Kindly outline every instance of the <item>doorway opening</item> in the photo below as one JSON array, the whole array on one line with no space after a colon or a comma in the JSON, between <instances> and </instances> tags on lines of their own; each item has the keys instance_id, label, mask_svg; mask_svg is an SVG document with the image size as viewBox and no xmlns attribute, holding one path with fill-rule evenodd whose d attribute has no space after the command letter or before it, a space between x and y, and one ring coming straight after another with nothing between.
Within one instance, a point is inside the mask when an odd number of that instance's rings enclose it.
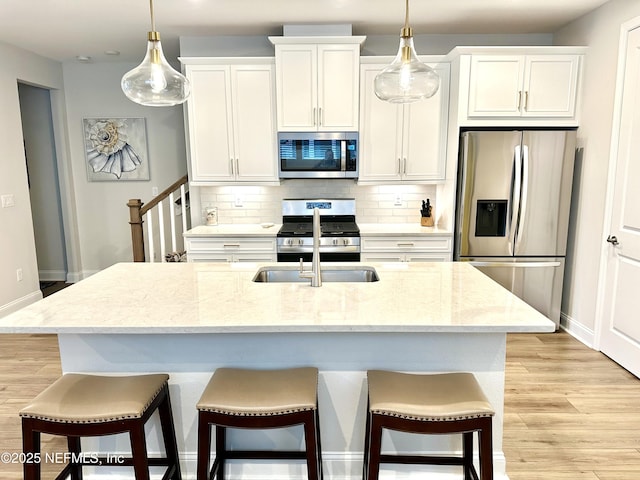
<instances>
[{"instance_id":1,"label":"doorway opening","mask_svg":"<svg viewBox=\"0 0 640 480\"><path fill-rule=\"evenodd\" d=\"M39 276L41 290L50 289L59 283L67 282L68 271L59 180L53 122L50 90L22 83L18 83L18 87L24 143L27 173Z\"/></svg>"}]
</instances>

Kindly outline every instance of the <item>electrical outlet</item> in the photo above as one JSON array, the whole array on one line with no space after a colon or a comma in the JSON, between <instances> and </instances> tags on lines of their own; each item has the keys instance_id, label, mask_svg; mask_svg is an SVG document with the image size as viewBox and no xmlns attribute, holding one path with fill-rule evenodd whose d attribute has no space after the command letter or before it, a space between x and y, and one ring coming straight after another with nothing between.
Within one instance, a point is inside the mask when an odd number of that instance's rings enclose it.
<instances>
[{"instance_id":1,"label":"electrical outlet","mask_svg":"<svg viewBox=\"0 0 640 480\"><path fill-rule=\"evenodd\" d=\"M395 199L394 205L397 206L401 206L402 204L402 198L401 194L396 194Z\"/></svg>"},{"instance_id":2,"label":"electrical outlet","mask_svg":"<svg viewBox=\"0 0 640 480\"><path fill-rule=\"evenodd\" d=\"M235 207L242 207L243 205L243 200L241 196L236 196L235 199L235 204L234 202Z\"/></svg>"},{"instance_id":3,"label":"electrical outlet","mask_svg":"<svg viewBox=\"0 0 640 480\"><path fill-rule=\"evenodd\" d=\"M154 196L154 197L158 195L159 191L158 192L158 188L157 186L153 186L152 189L152 196Z\"/></svg>"},{"instance_id":4,"label":"electrical outlet","mask_svg":"<svg viewBox=\"0 0 640 480\"><path fill-rule=\"evenodd\" d=\"M7 194L1 196L1 200L2 208L6 208L15 206L14 194Z\"/></svg>"},{"instance_id":5,"label":"electrical outlet","mask_svg":"<svg viewBox=\"0 0 640 480\"><path fill-rule=\"evenodd\" d=\"M23 280L23 270L20 268L19 267L16 271L16 278L18 282L24 281Z\"/></svg>"}]
</instances>

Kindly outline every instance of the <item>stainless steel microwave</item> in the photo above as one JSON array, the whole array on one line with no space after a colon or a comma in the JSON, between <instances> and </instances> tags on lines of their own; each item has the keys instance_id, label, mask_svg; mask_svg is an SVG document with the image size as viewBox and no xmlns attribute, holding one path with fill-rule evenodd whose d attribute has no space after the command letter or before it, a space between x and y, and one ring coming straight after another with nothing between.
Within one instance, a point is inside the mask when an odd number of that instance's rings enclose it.
<instances>
[{"instance_id":1,"label":"stainless steel microwave","mask_svg":"<svg viewBox=\"0 0 640 480\"><path fill-rule=\"evenodd\" d=\"M279 132L278 137L279 165L279 178L358 178L358 132L313 132L309 133L293 132Z\"/></svg>"}]
</instances>

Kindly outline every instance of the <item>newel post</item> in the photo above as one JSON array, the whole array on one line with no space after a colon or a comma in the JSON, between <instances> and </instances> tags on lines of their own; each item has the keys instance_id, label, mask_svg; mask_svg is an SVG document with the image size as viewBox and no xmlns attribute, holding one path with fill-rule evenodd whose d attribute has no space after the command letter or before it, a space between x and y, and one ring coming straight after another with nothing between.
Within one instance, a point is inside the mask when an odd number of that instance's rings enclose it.
<instances>
[{"instance_id":1,"label":"newel post","mask_svg":"<svg viewBox=\"0 0 640 480\"><path fill-rule=\"evenodd\" d=\"M131 227L132 244L133 250L133 262L144 262L145 260L144 238L143 233L143 222L141 213L141 209L143 202L139 199L130 199L127 205L130 210L130 219L129 223Z\"/></svg>"}]
</instances>

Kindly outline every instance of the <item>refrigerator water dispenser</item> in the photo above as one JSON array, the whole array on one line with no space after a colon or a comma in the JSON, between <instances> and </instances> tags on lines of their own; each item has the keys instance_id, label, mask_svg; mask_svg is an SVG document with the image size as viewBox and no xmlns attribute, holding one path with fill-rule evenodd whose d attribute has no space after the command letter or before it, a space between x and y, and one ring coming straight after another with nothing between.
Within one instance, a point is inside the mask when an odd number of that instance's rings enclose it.
<instances>
[{"instance_id":1,"label":"refrigerator water dispenser","mask_svg":"<svg viewBox=\"0 0 640 480\"><path fill-rule=\"evenodd\" d=\"M476 216L475 237L504 237L506 233L507 209L507 200L478 200L476 207Z\"/></svg>"}]
</instances>

